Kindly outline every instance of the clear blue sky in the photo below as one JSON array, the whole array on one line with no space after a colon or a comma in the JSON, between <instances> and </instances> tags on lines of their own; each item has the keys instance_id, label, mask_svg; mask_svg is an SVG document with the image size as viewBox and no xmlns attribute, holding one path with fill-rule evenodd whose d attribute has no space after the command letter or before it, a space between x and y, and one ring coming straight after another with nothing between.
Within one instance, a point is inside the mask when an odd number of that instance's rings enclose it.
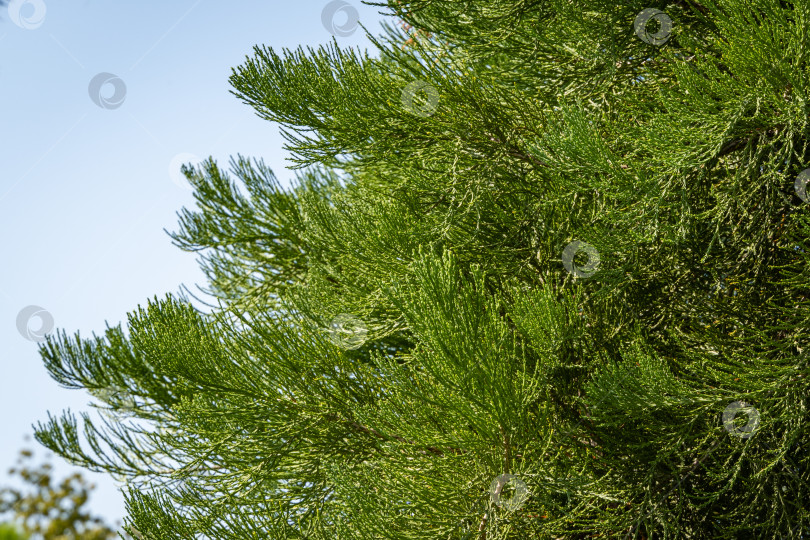
<instances>
[{"instance_id":1,"label":"clear blue sky","mask_svg":"<svg viewBox=\"0 0 810 540\"><path fill-rule=\"evenodd\" d=\"M177 291L181 284L205 283L194 255L175 248L163 229L177 230L177 211L194 204L191 191L171 178L170 165L180 153L215 158L222 166L236 153L264 159L286 186L292 176L277 126L262 120L228 91L231 68L241 64L257 43L277 49L329 43L333 37L321 21L326 0L227 2L200 0L105 2L97 0L14 0L9 10L0 6L0 164L0 220L5 257L0 267L0 337L2 361L0 484L9 484L4 471L12 465L33 424L63 410L91 411L87 392L62 389L46 374L35 343L24 338L17 329L16 318L25 306L40 305L53 317L55 328L89 335L126 320L126 313L153 296ZM98 73L114 73L126 86L123 103L107 110L93 102L87 88ZM87 474L99 486L90 504L111 522L124 516L123 498L109 477ZM373 33L380 33L380 9L347 0L357 11L360 22ZM349 36L334 36L342 47L370 47L360 27ZM101 87L102 98L115 100L114 85ZM340 27L349 20L346 11L337 12L335 22ZM73 470L57 458L57 474ZM37 443L38 457L46 454Z\"/></svg>"}]
</instances>

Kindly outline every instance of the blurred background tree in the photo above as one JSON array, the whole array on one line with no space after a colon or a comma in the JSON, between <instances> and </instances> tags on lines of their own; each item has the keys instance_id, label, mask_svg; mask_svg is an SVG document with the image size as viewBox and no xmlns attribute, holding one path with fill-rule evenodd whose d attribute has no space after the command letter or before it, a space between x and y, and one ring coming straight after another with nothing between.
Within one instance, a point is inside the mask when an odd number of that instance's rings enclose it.
<instances>
[{"instance_id":1,"label":"blurred background tree","mask_svg":"<svg viewBox=\"0 0 810 540\"><path fill-rule=\"evenodd\" d=\"M53 466L48 459L37 464L32 450L22 449L15 467L9 469L9 474L23 480L24 488L0 487L0 513L7 516L8 521L0 525L0 540L27 540L31 538L46 540L106 540L120 538L115 529L104 522L102 518L93 516L87 506L95 485L89 482L78 472L57 480L53 475ZM132 538L122 532L127 539Z\"/></svg>"},{"instance_id":2,"label":"blurred background tree","mask_svg":"<svg viewBox=\"0 0 810 540\"><path fill-rule=\"evenodd\" d=\"M2 523L0 526L0 540L28 540L28 538L23 534L20 531L16 526L10 523Z\"/></svg>"}]
</instances>

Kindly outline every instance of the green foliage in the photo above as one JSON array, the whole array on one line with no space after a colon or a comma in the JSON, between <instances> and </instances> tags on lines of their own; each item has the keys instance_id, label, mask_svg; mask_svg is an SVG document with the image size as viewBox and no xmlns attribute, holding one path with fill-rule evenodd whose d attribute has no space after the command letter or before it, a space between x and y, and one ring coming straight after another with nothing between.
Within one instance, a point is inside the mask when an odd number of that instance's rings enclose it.
<instances>
[{"instance_id":1,"label":"green foliage","mask_svg":"<svg viewBox=\"0 0 810 540\"><path fill-rule=\"evenodd\" d=\"M100 422L66 413L38 426L37 440L78 465L127 477L129 521L144 538L436 539L613 538L796 538L808 524L808 322L808 212L793 183L810 162L808 149L810 5L772 0L718 0L666 2L405 0L388 4L407 25L373 37L379 58L331 45L297 52L259 47L231 76L232 91L263 118L280 124L300 170L293 188L284 191L264 164L238 156L227 173L212 160L183 169L195 189L196 210L184 209L172 238L184 250L199 252L212 302L205 311L175 297L153 298L121 324L89 339L61 333L40 348L49 371L62 386L90 389L107 417ZM647 8L659 9L672 19L672 33L662 45L639 38L638 17ZM586 241L599 261L565 255L573 241Z\"/></svg>"}]
</instances>

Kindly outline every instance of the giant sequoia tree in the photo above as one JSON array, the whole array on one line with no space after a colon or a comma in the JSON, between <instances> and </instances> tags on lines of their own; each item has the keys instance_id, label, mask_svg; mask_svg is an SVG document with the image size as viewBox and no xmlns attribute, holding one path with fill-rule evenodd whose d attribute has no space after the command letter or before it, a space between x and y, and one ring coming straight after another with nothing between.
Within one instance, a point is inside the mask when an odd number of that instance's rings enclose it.
<instances>
[{"instance_id":1,"label":"giant sequoia tree","mask_svg":"<svg viewBox=\"0 0 810 540\"><path fill-rule=\"evenodd\" d=\"M284 190L264 164L238 156L226 171L212 160L184 168L199 208L182 210L176 246L200 253L209 307L202 309L174 296L153 299L99 337L55 335L40 348L49 371L62 386L93 391L110 411L101 421L65 413L38 426L37 439L75 464L127 478L129 522L144 538L471 539L580 538L796 538L810 526L808 513L808 309L810 213L807 207L810 4L769 0L634 1L572 0L391 0L389 7L405 22L373 37L378 57L332 46L294 51L259 47L231 75L232 91L263 118L281 125L300 172L292 188Z\"/></svg>"}]
</instances>

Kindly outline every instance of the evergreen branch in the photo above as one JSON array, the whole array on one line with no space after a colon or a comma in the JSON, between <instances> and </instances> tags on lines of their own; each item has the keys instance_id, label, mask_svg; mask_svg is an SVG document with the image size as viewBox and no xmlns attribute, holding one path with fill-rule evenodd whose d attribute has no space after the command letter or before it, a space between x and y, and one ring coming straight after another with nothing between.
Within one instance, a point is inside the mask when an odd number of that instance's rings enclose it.
<instances>
[{"instance_id":1,"label":"evergreen branch","mask_svg":"<svg viewBox=\"0 0 810 540\"><path fill-rule=\"evenodd\" d=\"M806 518L808 424L805 397L810 390L807 313L810 219L787 191L786 176L809 166L802 89L810 88L803 23L810 15L806 7L787 2L678 0L677 37L660 50L635 33L639 6L619 3L456 0L404 0L386 4L421 32L418 38L387 26L384 38L370 37L379 57L331 45L292 51L259 47L230 77L233 93L265 119L279 123L299 170L296 187L284 191L264 164L238 157L227 174L211 160L183 171L194 186L197 208L180 213L180 231L170 234L178 248L197 253L213 300L206 314L171 297L131 312L127 329L108 329L103 338L48 338L40 352L50 373L64 387L89 389L106 404L104 426L84 418L84 441L72 414L38 426L39 441L83 466L145 481L126 498L132 524L148 538L395 538L424 540L460 530L479 539L645 535L698 538L777 537ZM769 435L724 445L724 459L693 455L716 427L717 404L734 396L756 402L768 416ZM521 509L493 509L487 481L513 470L533 486ZM567 248L576 240L591 244L601 258L593 279L580 279ZM337 317L357 319L350 344L323 330ZM415 112L406 90L413 83L426 89L430 106ZM654 488L662 476L676 485ZM133 422L119 421L132 408Z\"/></svg>"}]
</instances>

